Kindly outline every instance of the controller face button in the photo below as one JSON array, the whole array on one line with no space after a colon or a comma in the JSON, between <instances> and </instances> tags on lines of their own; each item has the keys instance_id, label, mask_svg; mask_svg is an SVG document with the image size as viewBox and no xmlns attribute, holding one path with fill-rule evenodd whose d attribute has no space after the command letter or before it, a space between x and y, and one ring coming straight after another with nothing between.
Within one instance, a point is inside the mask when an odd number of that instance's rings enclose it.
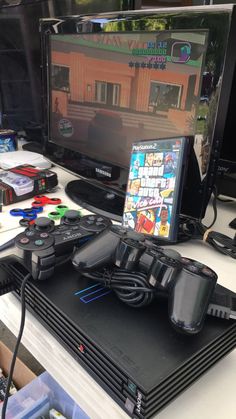
<instances>
[{"instance_id":1,"label":"controller face button","mask_svg":"<svg viewBox=\"0 0 236 419\"><path fill-rule=\"evenodd\" d=\"M40 237L43 238L48 238L49 236L49 234L45 232L44 233L40 233Z\"/></svg>"},{"instance_id":2,"label":"controller face button","mask_svg":"<svg viewBox=\"0 0 236 419\"><path fill-rule=\"evenodd\" d=\"M39 239L37 240L35 240L34 244L37 246L43 246L44 245L44 241Z\"/></svg>"},{"instance_id":3,"label":"controller face button","mask_svg":"<svg viewBox=\"0 0 236 419\"><path fill-rule=\"evenodd\" d=\"M31 241L26 237L21 238L19 241L21 244L27 244Z\"/></svg>"},{"instance_id":4,"label":"controller face button","mask_svg":"<svg viewBox=\"0 0 236 419\"><path fill-rule=\"evenodd\" d=\"M27 237L31 237L35 235L35 232L31 230L27 231L26 230L25 234Z\"/></svg>"},{"instance_id":5,"label":"controller face button","mask_svg":"<svg viewBox=\"0 0 236 419\"><path fill-rule=\"evenodd\" d=\"M88 219L89 220L85 221L85 224L90 225L92 225L94 222L94 220Z\"/></svg>"},{"instance_id":6,"label":"controller face button","mask_svg":"<svg viewBox=\"0 0 236 419\"><path fill-rule=\"evenodd\" d=\"M103 222L104 221L103 217L98 217L97 220L97 222Z\"/></svg>"},{"instance_id":7,"label":"controller face button","mask_svg":"<svg viewBox=\"0 0 236 419\"><path fill-rule=\"evenodd\" d=\"M89 216L88 219L90 221L94 221L95 220L95 216Z\"/></svg>"}]
</instances>

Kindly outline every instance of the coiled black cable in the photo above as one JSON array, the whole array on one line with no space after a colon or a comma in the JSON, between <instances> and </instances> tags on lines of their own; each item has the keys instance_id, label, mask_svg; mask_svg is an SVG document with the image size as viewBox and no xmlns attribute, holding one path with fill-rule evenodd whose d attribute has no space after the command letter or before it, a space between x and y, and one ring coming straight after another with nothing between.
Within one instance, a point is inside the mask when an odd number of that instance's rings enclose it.
<instances>
[{"instance_id":1,"label":"coiled black cable","mask_svg":"<svg viewBox=\"0 0 236 419\"><path fill-rule=\"evenodd\" d=\"M146 274L141 272L131 272L121 269L115 268L110 271L106 269L100 272L87 273L83 273L84 277L91 279L103 284L106 287L111 288L115 292L119 299L130 306L140 308L149 305L153 300L155 296L156 290L150 287L146 279Z\"/></svg>"}]
</instances>

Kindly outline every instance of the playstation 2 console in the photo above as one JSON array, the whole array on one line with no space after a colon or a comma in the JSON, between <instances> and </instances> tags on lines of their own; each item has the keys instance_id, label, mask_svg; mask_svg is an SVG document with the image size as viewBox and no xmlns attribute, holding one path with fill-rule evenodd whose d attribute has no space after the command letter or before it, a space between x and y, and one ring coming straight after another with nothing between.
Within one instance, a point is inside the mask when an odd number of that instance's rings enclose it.
<instances>
[{"instance_id":1,"label":"playstation 2 console","mask_svg":"<svg viewBox=\"0 0 236 419\"><path fill-rule=\"evenodd\" d=\"M72 266L70 261L55 268L54 275L44 281L29 281L26 287L26 295L27 307L38 319L129 415L134 418L150 418L155 415L218 361L235 348L236 338L236 322L219 319L207 316L202 331L196 335L190 336L176 332L168 318L168 309L165 298L161 297L148 306L137 309L124 304L113 292L99 283L80 276ZM27 272L26 268L16 260L9 264L1 260L0 268L1 274L13 278L17 285L16 294L20 296L20 285Z\"/></svg>"}]
</instances>

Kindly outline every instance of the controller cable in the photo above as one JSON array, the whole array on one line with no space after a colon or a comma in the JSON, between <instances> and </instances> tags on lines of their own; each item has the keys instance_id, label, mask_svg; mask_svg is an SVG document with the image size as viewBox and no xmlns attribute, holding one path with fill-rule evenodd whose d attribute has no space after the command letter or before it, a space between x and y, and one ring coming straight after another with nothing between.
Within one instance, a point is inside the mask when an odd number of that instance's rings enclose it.
<instances>
[{"instance_id":1,"label":"controller cable","mask_svg":"<svg viewBox=\"0 0 236 419\"><path fill-rule=\"evenodd\" d=\"M82 276L93 280L100 283L106 287L112 289L116 294L120 300L130 306L138 308L149 305L155 297L160 297L167 296L167 292L160 288L154 288L149 285L146 279L146 274L142 272L131 272L124 269L116 268L111 269L104 269L100 271L90 273L86 272L81 273ZM224 293L217 290L217 287L215 290L209 304L207 314L216 317L224 319L232 319L236 320L236 294L223 287Z\"/></svg>"},{"instance_id":2,"label":"controller cable","mask_svg":"<svg viewBox=\"0 0 236 419\"><path fill-rule=\"evenodd\" d=\"M24 278L21 285L21 316L20 327L15 347L13 354L7 381L7 385L6 387L4 401L2 407L1 415L1 419L5 419L6 417L6 412L10 389L13 376L14 369L17 355L23 332L25 323L26 306L25 297L25 292L26 284L31 276L29 272Z\"/></svg>"},{"instance_id":3,"label":"controller cable","mask_svg":"<svg viewBox=\"0 0 236 419\"><path fill-rule=\"evenodd\" d=\"M209 226L204 225L200 220L196 220L185 217L180 217L180 231L178 239L178 242L183 242L191 239L202 240L207 243L211 245L214 249L221 253L231 257L231 258L236 259L236 233L233 238L231 238L224 234L211 230L211 229L215 222L217 217L217 193L216 188L214 188L213 195L213 199L212 203L214 214L213 220Z\"/></svg>"}]
</instances>

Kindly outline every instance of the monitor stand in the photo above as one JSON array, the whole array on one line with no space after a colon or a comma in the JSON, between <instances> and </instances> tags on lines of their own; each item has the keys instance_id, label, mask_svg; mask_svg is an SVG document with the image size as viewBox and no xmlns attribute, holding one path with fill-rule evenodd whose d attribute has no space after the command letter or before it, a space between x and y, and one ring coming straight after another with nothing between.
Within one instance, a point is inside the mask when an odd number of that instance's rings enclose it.
<instances>
[{"instance_id":1,"label":"monitor stand","mask_svg":"<svg viewBox=\"0 0 236 419\"><path fill-rule=\"evenodd\" d=\"M124 206L125 194L121 194L108 187L106 188L105 186L101 187L84 180L80 179L69 182L66 186L65 191L71 200L85 208L91 211L114 220L121 222L122 218L123 210Z\"/></svg>"}]
</instances>

